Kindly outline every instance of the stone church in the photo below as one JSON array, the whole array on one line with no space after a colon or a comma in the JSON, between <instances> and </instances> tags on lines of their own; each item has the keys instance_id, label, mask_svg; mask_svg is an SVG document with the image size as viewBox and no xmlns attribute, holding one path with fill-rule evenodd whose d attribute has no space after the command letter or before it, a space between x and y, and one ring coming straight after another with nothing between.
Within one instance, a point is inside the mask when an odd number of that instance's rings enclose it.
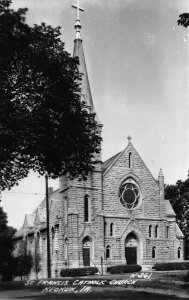
<instances>
[{"instance_id":1,"label":"stone church","mask_svg":"<svg viewBox=\"0 0 189 300\"><path fill-rule=\"evenodd\" d=\"M108 266L120 264L140 264L145 269L149 269L158 262L182 261L184 257L183 235L176 222L176 216L169 201L164 199L164 177L161 169L156 181L135 148L131 141L131 137L128 137L128 144L125 149L104 162L96 165L94 170L88 177L86 181L71 180L63 175L59 180L59 189L55 191L49 190L50 200L50 237L52 277L60 276L60 269L89 266L97 266L100 270L103 265L104 271ZM27 252L32 254L35 263L30 278L37 278L47 277L47 262L46 213L46 203L44 199L31 215L26 215L23 226L15 233L15 243L14 256L19 255L23 249L23 243ZM81 26L78 18L75 25L76 33L73 55L79 57L80 64L79 69L83 74L81 99L86 102L86 107L95 113L89 82L80 32ZM102 126L96 113L96 118L101 132Z\"/></svg>"}]
</instances>

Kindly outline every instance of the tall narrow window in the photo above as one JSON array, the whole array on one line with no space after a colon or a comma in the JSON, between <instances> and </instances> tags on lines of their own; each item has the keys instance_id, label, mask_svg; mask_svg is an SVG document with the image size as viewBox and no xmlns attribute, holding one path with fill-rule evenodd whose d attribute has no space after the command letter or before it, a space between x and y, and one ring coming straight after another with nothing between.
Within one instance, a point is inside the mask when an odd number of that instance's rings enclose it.
<instances>
[{"instance_id":1,"label":"tall narrow window","mask_svg":"<svg viewBox=\"0 0 189 300\"><path fill-rule=\"evenodd\" d=\"M152 249L152 258L156 258L156 248L155 245Z\"/></svg>"},{"instance_id":2,"label":"tall narrow window","mask_svg":"<svg viewBox=\"0 0 189 300\"><path fill-rule=\"evenodd\" d=\"M52 256L54 252L54 244L55 230L53 226L51 230L52 244L51 246Z\"/></svg>"},{"instance_id":3,"label":"tall narrow window","mask_svg":"<svg viewBox=\"0 0 189 300\"><path fill-rule=\"evenodd\" d=\"M35 243L35 269L37 274L40 270L40 261L42 257L42 254L40 246L40 234L41 233L37 232Z\"/></svg>"},{"instance_id":4,"label":"tall narrow window","mask_svg":"<svg viewBox=\"0 0 189 300\"><path fill-rule=\"evenodd\" d=\"M181 258L181 247L179 247L178 250L178 258Z\"/></svg>"},{"instance_id":5,"label":"tall narrow window","mask_svg":"<svg viewBox=\"0 0 189 300\"><path fill-rule=\"evenodd\" d=\"M107 223L105 221L104 226L104 236L108 235L107 234Z\"/></svg>"},{"instance_id":6,"label":"tall narrow window","mask_svg":"<svg viewBox=\"0 0 189 300\"><path fill-rule=\"evenodd\" d=\"M129 152L129 168L131 168L131 152Z\"/></svg>"},{"instance_id":7,"label":"tall narrow window","mask_svg":"<svg viewBox=\"0 0 189 300\"><path fill-rule=\"evenodd\" d=\"M59 224L57 224L56 226L55 224L54 239L54 251L57 253L59 250Z\"/></svg>"},{"instance_id":8,"label":"tall narrow window","mask_svg":"<svg viewBox=\"0 0 189 300\"><path fill-rule=\"evenodd\" d=\"M68 258L68 239L66 238L64 242L64 254L66 261Z\"/></svg>"},{"instance_id":9,"label":"tall narrow window","mask_svg":"<svg viewBox=\"0 0 189 300\"><path fill-rule=\"evenodd\" d=\"M43 235L42 242L42 251L43 255L45 255L47 246L46 243L46 235Z\"/></svg>"},{"instance_id":10,"label":"tall narrow window","mask_svg":"<svg viewBox=\"0 0 189 300\"><path fill-rule=\"evenodd\" d=\"M159 237L158 236L158 225L156 225L155 228L155 238Z\"/></svg>"},{"instance_id":11,"label":"tall narrow window","mask_svg":"<svg viewBox=\"0 0 189 300\"><path fill-rule=\"evenodd\" d=\"M66 225L67 223L67 198L65 195L64 204L64 221Z\"/></svg>"},{"instance_id":12,"label":"tall narrow window","mask_svg":"<svg viewBox=\"0 0 189 300\"><path fill-rule=\"evenodd\" d=\"M40 244L39 246L40 242L40 234L38 231L37 233L35 247L35 251L36 255L39 255L40 253Z\"/></svg>"},{"instance_id":13,"label":"tall narrow window","mask_svg":"<svg viewBox=\"0 0 189 300\"><path fill-rule=\"evenodd\" d=\"M108 245L106 248L106 259L109 258L110 258L110 253L111 247Z\"/></svg>"},{"instance_id":14,"label":"tall narrow window","mask_svg":"<svg viewBox=\"0 0 189 300\"><path fill-rule=\"evenodd\" d=\"M114 224L112 222L110 225L110 236L113 236L114 234Z\"/></svg>"},{"instance_id":15,"label":"tall narrow window","mask_svg":"<svg viewBox=\"0 0 189 300\"><path fill-rule=\"evenodd\" d=\"M166 237L169 238L169 226L167 226L166 231Z\"/></svg>"},{"instance_id":16,"label":"tall narrow window","mask_svg":"<svg viewBox=\"0 0 189 300\"><path fill-rule=\"evenodd\" d=\"M88 195L85 195L84 200L84 220L85 222L89 222L89 199Z\"/></svg>"},{"instance_id":17,"label":"tall narrow window","mask_svg":"<svg viewBox=\"0 0 189 300\"><path fill-rule=\"evenodd\" d=\"M149 225L149 236L151 239L152 235L152 225Z\"/></svg>"}]
</instances>

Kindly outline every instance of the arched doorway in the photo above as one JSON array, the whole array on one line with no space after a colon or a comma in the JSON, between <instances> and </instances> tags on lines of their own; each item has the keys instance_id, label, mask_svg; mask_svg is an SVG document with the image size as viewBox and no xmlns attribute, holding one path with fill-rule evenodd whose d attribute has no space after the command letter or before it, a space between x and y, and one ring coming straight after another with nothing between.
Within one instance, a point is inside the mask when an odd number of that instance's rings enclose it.
<instances>
[{"instance_id":1,"label":"arched doorway","mask_svg":"<svg viewBox=\"0 0 189 300\"><path fill-rule=\"evenodd\" d=\"M137 260L138 240L137 236L132 232L127 237L125 241L125 257L128 265L129 264L137 264Z\"/></svg>"},{"instance_id":2,"label":"arched doorway","mask_svg":"<svg viewBox=\"0 0 189 300\"><path fill-rule=\"evenodd\" d=\"M83 241L83 265L86 266L90 266L91 249L91 240L88 236L84 238Z\"/></svg>"}]
</instances>

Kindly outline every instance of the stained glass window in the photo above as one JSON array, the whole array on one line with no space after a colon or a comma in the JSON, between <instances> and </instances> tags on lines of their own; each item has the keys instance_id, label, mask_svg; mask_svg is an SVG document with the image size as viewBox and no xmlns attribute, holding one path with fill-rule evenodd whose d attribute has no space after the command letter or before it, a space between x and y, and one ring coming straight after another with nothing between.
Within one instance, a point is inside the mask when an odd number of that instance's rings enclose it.
<instances>
[{"instance_id":1,"label":"stained glass window","mask_svg":"<svg viewBox=\"0 0 189 300\"><path fill-rule=\"evenodd\" d=\"M128 209L132 209L138 206L140 199L140 191L138 186L134 183L129 181L125 181L121 186L119 192L119 198L121 203L124 207Z\"/></svg>"}]
</instances>

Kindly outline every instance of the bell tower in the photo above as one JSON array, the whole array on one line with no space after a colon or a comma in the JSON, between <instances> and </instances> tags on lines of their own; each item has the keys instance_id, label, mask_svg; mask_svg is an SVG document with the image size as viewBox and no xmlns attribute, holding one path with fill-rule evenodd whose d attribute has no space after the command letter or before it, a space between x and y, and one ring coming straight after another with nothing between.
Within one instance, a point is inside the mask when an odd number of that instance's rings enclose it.
<instances>
[{"instance_id":1,"label":"bell tower","mask_svg":"<svg viewBox=\"0 0 189 300\"><path fill-rule=\"evenodd\" d=\"M69 268L89 266L100 266L101 259L105 252L101 252L104 246L104 219L102 211L103 207L102 202L102 170L100 162L95 165L94 170L88 175L86 180L80 179L75 179L71 180L64 175L60 180L60 187L63 198L63 207L64 211L63 215L64 231L63 235L66 242L65 245L65 263ZM77 0L77 5L72 5L77 11L77 15L75 25L76 35L74 43L73 57L78 57L79 61L79 72L83 74L81 84L81 99L89 113L95 114L96 121L98 125L99 135L101 135L102 125L96 113L93 102L89 81L83 47L83 42L81 36L81 26L79 12L85 10L79 7L79 1ZM98 153L97 160L101 161L101 153Z\"/></svg>"}]
</instances>

